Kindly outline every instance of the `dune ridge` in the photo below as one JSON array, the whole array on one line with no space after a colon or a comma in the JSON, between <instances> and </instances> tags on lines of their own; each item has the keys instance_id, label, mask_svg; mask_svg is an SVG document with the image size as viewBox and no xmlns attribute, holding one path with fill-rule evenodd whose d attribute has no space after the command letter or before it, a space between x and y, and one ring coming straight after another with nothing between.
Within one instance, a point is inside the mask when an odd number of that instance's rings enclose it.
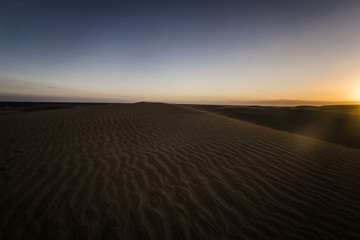
<instances>
[{"instance_id":1,"label":"dune ridge","mask_svg":"<svg viewBox=\"0 0 360 240\"><path fill-rule=\"evenodd\" d=\"M174 105L155 103L108 105L34 112L1 114L0 119L1 134L0 139L0 213L0 239L210 239L360 239L360 150L348 148L305 137L266 128L249 123Z\"/></svg>"}]
</instances>

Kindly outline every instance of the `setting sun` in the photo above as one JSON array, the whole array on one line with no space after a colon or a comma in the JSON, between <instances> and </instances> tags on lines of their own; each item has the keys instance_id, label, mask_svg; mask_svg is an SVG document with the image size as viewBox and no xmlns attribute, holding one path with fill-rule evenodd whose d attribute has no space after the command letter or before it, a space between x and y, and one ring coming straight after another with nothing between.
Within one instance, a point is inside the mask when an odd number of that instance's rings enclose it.
<instances>
[{"instance_id":1,"label":"setting sun","mask_svg":"<svg viewBox=\"0 0 360 240\"><path fill-rule=\"evenodd\" d=\"M354 100L356 101L360 101L360 85L356 87L355 86L354 93Z\"/></svg>"}]
</instances>

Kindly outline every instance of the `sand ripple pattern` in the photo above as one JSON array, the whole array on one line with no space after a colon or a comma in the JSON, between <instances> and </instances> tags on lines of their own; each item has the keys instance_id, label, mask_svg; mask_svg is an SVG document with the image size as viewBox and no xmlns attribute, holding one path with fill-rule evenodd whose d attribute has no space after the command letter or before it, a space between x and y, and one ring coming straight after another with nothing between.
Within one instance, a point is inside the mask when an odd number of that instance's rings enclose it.
<instances>
[{"instance_id":1,"label":"sand ripple pattern","mask_svg":"<svg viewBox=\"0 0 360 240\"><path fill-rule=\"evenodd\" d=\"M294 135L215 115L173 105L142 103L96 106L37 112L4 114L0 116L0 239L360 239L360 150L351 149L300 136Z\"/></svg>"}]
</instances>

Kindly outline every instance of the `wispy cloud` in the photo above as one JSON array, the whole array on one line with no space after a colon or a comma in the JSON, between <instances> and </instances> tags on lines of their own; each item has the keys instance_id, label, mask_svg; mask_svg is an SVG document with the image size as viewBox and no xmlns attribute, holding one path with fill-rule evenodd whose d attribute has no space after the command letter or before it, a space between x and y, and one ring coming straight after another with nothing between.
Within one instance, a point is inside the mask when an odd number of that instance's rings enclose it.
<instances>
[{"instance_id":1,"label":"wispy cloud","mask_svg":"<svg viewBox=\"0 0 360 240\"><path fill-rule=\"evenodd\" d=\"M29 5L22 2L16 2L16 5L23 7L27 6Z\"/></svg>"},{"instance_id":2,"label":"wispy cloud","mask_svg":"<svg viewBox=\"0 0 360 240\"><path fill-rule=\"evenodd\" d=\"M119 96L99 93L91 91L82 90L82 89L71 88L32 81L28 81L12 78L0 76L0 101L51 101L90 102L135 102L127 99L121 99Z\"/></svg>"}]
</instances>

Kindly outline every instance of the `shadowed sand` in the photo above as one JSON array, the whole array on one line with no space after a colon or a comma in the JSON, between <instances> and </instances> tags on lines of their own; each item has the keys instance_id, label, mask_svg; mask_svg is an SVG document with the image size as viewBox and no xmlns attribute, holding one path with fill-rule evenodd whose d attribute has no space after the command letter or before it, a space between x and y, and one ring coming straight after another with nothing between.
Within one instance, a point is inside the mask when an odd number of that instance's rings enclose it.
<instances>
[{"instance_id":1,"label":"shadowed sand","mask_svg":"<svg viewBox=\"0 0 360 240\"><path fill-rule=\"evenodd\" d=\"M175 105L140 103L83 107L33 112L12 112L0 115L0 239L219 239L360 239L360 150L352 149L301 136L283 132L228 118Z\"/></svg>"}]
</instances>

